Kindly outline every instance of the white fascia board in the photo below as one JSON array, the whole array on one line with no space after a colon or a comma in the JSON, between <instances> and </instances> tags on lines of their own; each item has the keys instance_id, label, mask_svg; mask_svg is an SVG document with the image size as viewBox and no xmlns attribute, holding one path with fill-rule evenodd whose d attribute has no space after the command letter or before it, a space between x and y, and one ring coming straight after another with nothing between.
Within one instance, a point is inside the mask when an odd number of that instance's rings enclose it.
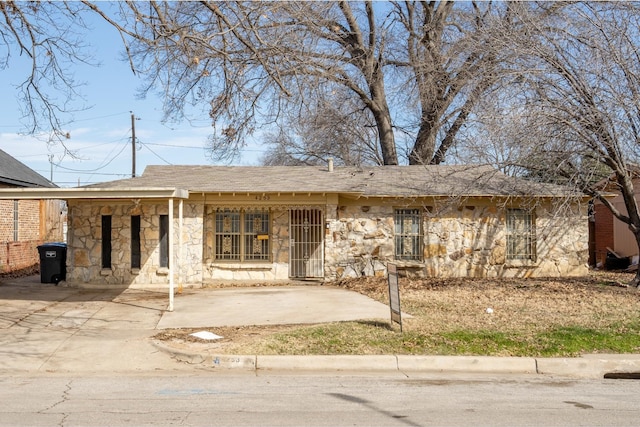
<instances>
[{"instance_id":1,"label":"white fascia board","mask_svg":"<svg viewBox=\"0 0 640 427\"><path fill-rule=\"evenodd\" d=\"M190 196L188 190L173 188L65 188L2 188L0 191L0 199L58 199L62 200L77 199L186 199Z\"/></svg>"}]
</instances>

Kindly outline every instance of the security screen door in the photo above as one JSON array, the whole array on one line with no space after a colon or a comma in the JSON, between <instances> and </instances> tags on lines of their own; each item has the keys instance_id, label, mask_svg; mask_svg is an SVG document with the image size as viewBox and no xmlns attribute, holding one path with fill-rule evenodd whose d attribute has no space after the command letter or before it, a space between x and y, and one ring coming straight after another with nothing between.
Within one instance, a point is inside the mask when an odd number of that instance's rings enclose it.
<instances>
[{"instance_id":1,"label":"security screen door","mask_svg":"<svg viewBox=\"0 0 640 427\"><path fill-rule=\"evenodd\" d=\"M319 278L324 277L323 266L323 216L321 210L313 209L295 209L290 211L290 221L289 276L293 278Z\"/></svg>"}]
</instances>

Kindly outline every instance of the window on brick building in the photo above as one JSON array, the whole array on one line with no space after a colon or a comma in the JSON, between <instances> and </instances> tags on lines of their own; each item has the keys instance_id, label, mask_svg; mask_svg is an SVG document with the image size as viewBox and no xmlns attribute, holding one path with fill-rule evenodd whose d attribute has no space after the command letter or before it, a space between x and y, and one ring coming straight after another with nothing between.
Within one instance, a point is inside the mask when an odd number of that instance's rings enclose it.
<instances>
[{"instance_id":1,"label":"window on brick building","mask_svg":"<svg viewBox=\"0 0 640 427\"><path fill-rule=\"evenodd\" d=\"M111 240L112 222L112 215L103 215L101 219L102 231L101 230L102 242L101 254L102 260L102 269L110 269L112 265L111 264L112 238Z\"/></svg>"},{"instance_id":2,"label":"window on brick building","mask_svg":"<svg viewBox=\"0 0 640 427\"><path fill-rule=\"evenodd\" d=\"M19 201L14 199L13 204L13 240L15 241L19 241Z\"/></svg>"},{"instance_id":3,"label":"window on brick building","mask_svg":"<svg viewBox=\"0 0 640 427\"><path fill-rule=\"evenodd\" d=\"M535 216L533 212L522 209L507 209L506 216L506 258L509 260L528 260L535 261L537 256L536 253L536 241Z\"/></svg>"},{"instance_id":4,"label":"window on brick building","mask_svg":"<svg viewBox=\"0 0 640 427\"><path fill-rule=\"evenodd\" d=\"M131 218L131 268L135 268L139 269L141 266L141 252L140 229L141 223L139 215L132 215Z\"/></svg>"},{"instance_id":5,"label":"window on brick building","mask_svg":"<svg viewBox=\"0 0 640 427\"><path fill-rule=\"evenodd\" d=\"M420 209L396 209L394 217L395 225L395 258L398 260L403 260L422 261L423 255L423 239L421 223Z\"/></svg>"}]
</instances>

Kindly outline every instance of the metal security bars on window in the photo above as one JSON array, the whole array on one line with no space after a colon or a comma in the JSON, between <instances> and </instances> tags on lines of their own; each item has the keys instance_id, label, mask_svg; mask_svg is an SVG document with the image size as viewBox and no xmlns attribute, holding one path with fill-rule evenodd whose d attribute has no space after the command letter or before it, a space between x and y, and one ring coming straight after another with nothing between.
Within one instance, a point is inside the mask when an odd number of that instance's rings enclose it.
<instances>
[{"instance_id":1,"label":"metal security bars on window","mask_svg":"<svg viewBox=\"0 0 640 427\"><path fill-rule=\"evenodd\" d=\"M535 217L533 213L523 209L507 209L506 216L506 258L512 260L536 260L536 242Z\"/></svg>"},{"instance_id":2,"label":"metal security bars on window","mask_svg":"<svg viewBox=\"0 0 640 427\"><path fill-rule=\"evenodd\" d=\"M216 212L215 241L215 251L216 259L221 260L240 260L240 213L229 211Z\"/></svg>"},{"instance_id":3,"label":"metal security bars on window","mask_svg":"<svg viewBox=\"0 0 640 427\"><path fill-rule=\"evenodd\" d=\"M396 259L422 261L422 244L423 238L422 234L420 209L398 209L395 213L395 255Z\"/></svg>"},{"instance_id":4,"label":"metal security bars on window","mask_svg":"<svg viewBox=\"0 0 640 427\"><path fill-rule=\"evenodd\" d=\"M222 210L215 213L215 259L220 260L233 260L240 261L261 260L268 261L270 256L269 243L269 213L265 211L240 211Z\"/></svg>"},{"instance_id":5,"label":"metal security bars on window","mask_svg":"<svg viewBox=\"0 0 640 427\"><path fill-rule=\"evenodd\" d=\"M244 230L245 241L244 250L244 258L248 260L269 260L269 215L265 212L244 212L244 221L245 225Z\"/></svg>"}]
</instances>

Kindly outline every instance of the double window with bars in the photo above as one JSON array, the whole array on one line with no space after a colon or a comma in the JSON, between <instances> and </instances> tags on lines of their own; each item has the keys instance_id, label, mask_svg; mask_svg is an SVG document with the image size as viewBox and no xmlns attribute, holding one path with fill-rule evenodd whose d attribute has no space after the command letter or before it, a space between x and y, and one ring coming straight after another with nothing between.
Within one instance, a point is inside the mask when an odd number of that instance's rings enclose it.
<instances>
[{"instance_id":1,"label":"double window with bars","mask_svg":"<svg viewBox=\"0 0 640 427\"><path fill-rule=\"evenodd\" d=\"M237 211L227 210L221 210L215 213L215 260L244 261L266 261L270 260L269 231L270 217L268 211L261 211L241 210Z\"/></svg>"}]
</instances>

